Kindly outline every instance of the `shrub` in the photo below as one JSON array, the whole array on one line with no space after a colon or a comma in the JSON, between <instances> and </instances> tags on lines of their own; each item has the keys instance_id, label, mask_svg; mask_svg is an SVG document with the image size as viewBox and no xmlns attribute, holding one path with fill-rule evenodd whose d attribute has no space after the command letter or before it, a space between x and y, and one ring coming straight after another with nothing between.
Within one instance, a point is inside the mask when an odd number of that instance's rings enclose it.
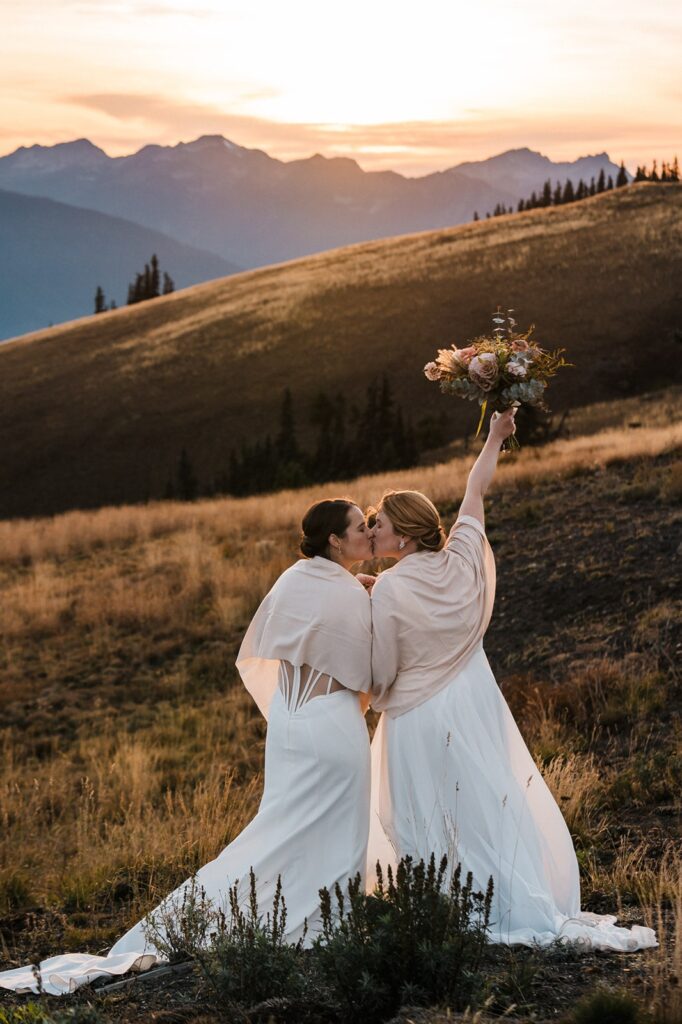
<instances>
[{"instance_id":1,"label":"shrub","mask_svg":"<svg viewBox=\"0 0 682 1024\"><path fill-rule=\"evenodd\" d=\"M198 957L205 974L221 1002L242 1004L248 1006L270 1000L302 1001L311 994L310 971L303 948L306 929L297 943L285 942L287 912L279 875L272 905L272 913L268 912L264 919L259 912L255 875L251 868L248 905L245 911L240 908L237 883L229 890L230 918L220 912L217 932L213 935L210 950Z\"/></svg>"},{"instance_id":2,"label":"shrub","mask_svg":"<svg viewBox=\"0 0 682 1024\"><path fill-rule=\"evenodd\" d=\"M613 991L606 989L598 989L579 1000L570 1018L571 1024L644 1024L649 1018L645 1013L640 1003L627 993L623 991Z\"/></svg>"},{"instance_id":3,"label":"shrub","mask_svg":"<svg viewBox=\"0 0 682 1024\"><path fill-rule=\"evenodd\" d=\"M447 888L445 884L447 857L443 857L437 870L433 853L427 866L422 859L415 865L411 857L401 859L394 878L389 867L386 885L380 868L377 864L378 885L373 894L365 895L359 874L348 883L347 899L338 883L335 888L336 908L327 889L320 890L323 930L314 947L331 989L341 1006L343 1021L376 1024L391 1017L403 1005L423 1005L444 1001L457 1010L467 1006L482 981L477 975L485 947L493 893L492 877L485 894L473 891L471 872L461 884L461 865L457 865Z\"/></svg>"}]
</instances>

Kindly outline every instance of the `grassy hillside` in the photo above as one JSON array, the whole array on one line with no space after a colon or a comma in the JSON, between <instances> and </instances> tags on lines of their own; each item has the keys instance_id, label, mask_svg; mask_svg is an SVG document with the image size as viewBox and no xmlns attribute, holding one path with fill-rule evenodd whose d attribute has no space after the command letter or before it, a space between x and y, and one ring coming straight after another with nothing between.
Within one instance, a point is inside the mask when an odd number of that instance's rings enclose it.
<instances>
[{"instance_id":1,"label":"grassy hillside","mask_svg":"<svg viewBox=\"0 0 682 1024\"><path fill-rule=\"evenodd\" d=\"M248 619L271 582L294 557L301 511L333 486L258 498L126 507L0 524L0 599L3 609L0 666L0 969L65 950L101 951L195 868L213 857L254 815L262 784L264 723L235 676L234 657ZM503 461L487 503L487 529L497 557L497 606L484 644L494 671L572 831L581 867L583 907L656 926L660 949L632 955L506 953L486 967L494 999L488 1012L520 1021L565 1020L577 997L600 983L626 988L654 1011L656 1024L679 1023L676 982L682 968L682 862L680 858L680 679L676 661L682 616L674 569L680 527L682 425L653 399L626 410L635 427L610 428ZM234 1020L216 1013L198 975L96 998L101 1021ZM420 487L434 497L448 523L453 518L471 460L460 458L447 464L362 479L343 487L364 503L376 499L387 485ZM442 1019L435 1014L417 1016L421 1024Z\"/></svg>"},{"instance_id":2,"label":"grassy hillside","mask_svg":"<svg viewBox=\"0 0 682 1024\"><path fill-rule=\"evenodd\" d=\"M309 409L319 389L361 397L369 378L387 369L405 410L417 420L426 411L446 409L456 436L471 430L472 406L443 398L423 378L420 370L437 346L461 341L487 330L496 304L515 308L522 328L535 321L538 340L550 347L565 345L576 368L565 372L550 394L555 409L636 393L669 383L679 365L679 282L682 277L682 186L641 183L564 207L535 210L453 228L356 245L190 288L146 305L124 308L0 345L0 427L4 453L0 468L0 515L7 517L160 498L184 445L202 481L225 468L231 447L241 439L274 431L284 385L294 390L302 438L310 434Z\"/></svg>"}]
</instances>

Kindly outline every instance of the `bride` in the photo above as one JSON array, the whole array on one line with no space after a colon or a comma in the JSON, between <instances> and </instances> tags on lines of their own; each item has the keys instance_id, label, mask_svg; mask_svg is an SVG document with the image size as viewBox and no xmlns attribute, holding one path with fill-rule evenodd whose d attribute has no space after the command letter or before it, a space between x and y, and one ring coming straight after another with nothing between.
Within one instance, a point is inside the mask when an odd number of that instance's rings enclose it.
<instances>
[{"instance_id":1,"label":"bride","mask_svg":"<svg viewBox=\"0 0 682 1024\"><path fill-rule=\"evenodd\" d=\"M495 587L495 563L484 529L483 496L493 477L502 442L515 431L514 410L493 416L489 436L470 474L457 520L446 540L435 505L416 491L387 492L378 509L373 537L375 557L397 558L396 566L381 573L372 588L372 706L382 713L372 744L372 806L367 879L371 887L375 861L393 862L408 854L417 859L446 854L451 869L460 860L464 872L472 871L475 887L485 892L490 875L494 883L491 935L493 942L546 945L559 938L578 942L588 948L628 950L658 945L653 930L639 925L629 929L615 926L615 916L580 912L579 869L571 837L561 813L532 758L497 685L481 643L491 617Z\"/></svg>"},{"instance_id":2,"label":"bride","mask_svg":"<svg viewBox=\"0 0 682 1024\"><path fill-rule=\"evenodd\" d=\"M257 815L238 837L116 942L106 956L72 953L52 957L39 964L45 992L58 996L100 977L147 969L165 958L147 937L149 916L162 921L164 912L176 910L192 884L203 887L209 900L225 909L229 888L239 882L239 897L247 897L249 869L255 872L259 908L264 913L272 902L279 874L287 910L286 940L294 942L302 937L307 919L309 944L319 922L318 889L345 883L358 872L364 876L369 824L370 772L369 741L361 703L370 687L371 619L369 595L349 570L352 564L371 557L370 533L361 509L349 499L319 501L304 514L301 551L304 556L280 576L257 610L238 652L237 667L245 684L268 723L265 751L264 793ZM30 965L0 973L0 987L20 992L38 991Z\"/></svg>"}]
</instances>

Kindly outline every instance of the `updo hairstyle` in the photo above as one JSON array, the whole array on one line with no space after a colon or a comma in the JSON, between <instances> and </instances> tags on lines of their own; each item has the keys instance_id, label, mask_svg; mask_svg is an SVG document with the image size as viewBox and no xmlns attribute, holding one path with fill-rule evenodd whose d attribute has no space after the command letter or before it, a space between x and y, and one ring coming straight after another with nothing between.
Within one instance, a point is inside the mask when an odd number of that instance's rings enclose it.
<instances>
[{"instance_id":1,"label":"updo hairstyle","mask_svg":"<svg viewBox=\"0 0 682 1024\"><path fill-rule=\"evenodd\" d=\"M317 556L329 557L329 537L332 533L342 537L348 528L349 512L357 504L350 499L341 498L339 499L327 499L316 502L306 511L302 521L302 533L300 543L300 551L306 557L311 558Z\"/></svg>"},{"instance_id":2,"label":"updo hairstyle","mask_svg":"<svg viewBox=\"0 0 682 1024\"><path fill-rule=\"evenodd\" d=\"M446 538L436 506L422 493L411 489L401 491L388 491L383 495L379 507L386 515L392 524L395 532L415 540L417 544L417 550L439 551L443 548Z\"/></svg>"}]
</instances>

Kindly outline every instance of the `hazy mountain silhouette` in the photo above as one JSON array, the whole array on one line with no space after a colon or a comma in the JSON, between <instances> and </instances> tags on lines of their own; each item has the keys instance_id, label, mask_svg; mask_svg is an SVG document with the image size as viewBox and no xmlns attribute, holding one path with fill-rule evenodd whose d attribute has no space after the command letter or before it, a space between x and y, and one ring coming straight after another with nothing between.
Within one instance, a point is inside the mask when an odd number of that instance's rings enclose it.
<instances>
[{"instance_id":1,"label":"hazy mountain silhouette","mask_svg":"<svg viewBox=\"0 0 682 1024\"><path fill-rule=\"evenodd\" d=\"M47 199L0 190L0 340L93 313L96 286L103 286L107 303L114 299L119 307L127 302L127 285L156 252L162 270L169 273L178 289L233 273L240 269L217 255L194 248L158 232L125 220Z\"/></svg>"},{"instance_id":2,"label":"hazy mountain silhouette","mask_svg":"<svg viewBox=\"0 0 682 1024\"><path fill-rule=\"evenodd\" d=\"M271 157L261 150L242 147L216 134L172 146L148 145L128 156L112 158L86 139L50 146L22 147L0 159L0 187L66 202L130 220L216 254L248 269L352 243L470 222L476 209L482 218L499 203L510 205L540 189L545 179L588 178L602 170L615 176L618 170L605 153L558 165L530 149L513 150L489 159L414 178L390 171L365 173L353 159L314 156L286 162Z\"/></svg>"}]
</instances>

